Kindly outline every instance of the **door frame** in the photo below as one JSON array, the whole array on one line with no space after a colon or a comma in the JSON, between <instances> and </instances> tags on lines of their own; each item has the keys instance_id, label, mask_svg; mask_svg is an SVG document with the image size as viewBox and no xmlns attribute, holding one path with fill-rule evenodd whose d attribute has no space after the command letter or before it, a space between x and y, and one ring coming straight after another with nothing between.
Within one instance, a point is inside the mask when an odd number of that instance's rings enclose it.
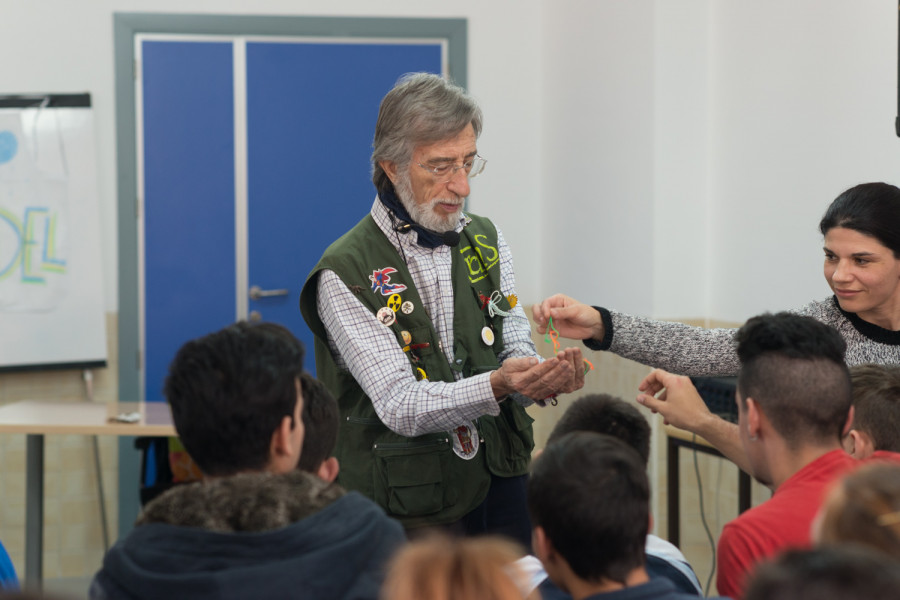
<instances>
[{"instance_id":1,"label":"door frame","mask_svg":"<svg viewBox=\"0 0 900 600\"><path fill-rule=\"evenodd\" d=\"M136 77L135 36L139 34L169 34L332 38L403 39L439 38L447 40L447 73L462 87L467 87L467 20L456 18L400 18L213 15L134 13L114 13L114 32L118 221L118 391L120 400L141 398L140 275L138 221L140 201L138 194L137 151ZM119 538L130 531L139 510L140 455L134 448L132 438L119 438Z\"/></svg>"}]
</instances>

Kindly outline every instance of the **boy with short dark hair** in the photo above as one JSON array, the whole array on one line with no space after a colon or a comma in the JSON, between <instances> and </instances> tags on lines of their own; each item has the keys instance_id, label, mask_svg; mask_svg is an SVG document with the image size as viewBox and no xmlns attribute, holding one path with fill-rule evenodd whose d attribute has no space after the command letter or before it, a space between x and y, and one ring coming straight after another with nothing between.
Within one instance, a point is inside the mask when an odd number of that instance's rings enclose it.
<instances>
[{"instance_id":1,"label":"boy with short dark hair","mask_svg":"<svg viewBox=\"0 0 900 600\"><path fill-rule=\"evenodd\" d=\"M868 600L896 598L900 589L900 564L895 560L868 547L850 545L788 551L769 563L761 565L751 578L745 596L745 600Z\"/></svg>"},{"instance_id":2,"label":"boy with short dark hair","mask_svg":"<svg viewBox=\"0 0 900 600\"><path fill-rule=\"evenodd\" d=\"M116 598L135 599L181 598L222 600L252 598L377 598L385 563L405 539L402 527L369 499L297 469L306 431L302 416L304 400L301 389L303 346L287 329L275 324L242 322L184 344L172 362L164 389L177 431L185 447L205 474L203 481L174 487L147 505L134 530L109 551L89 590L92 599Z\"/></svg>"},{"instance_id":3,"label":"boy with short dark hair","mask_svg":"<svg viewBox=\"0 0 900 600\"><path fill-rule=\"evenodd\" d=\"M697 596L678 592L670 581L664 578L650 579L644 564L644 548L650 523L650 488L643 461L635 450L612 436L579 430L563 436L548 446L534 462L528 486L528 504L533 526L533 548L554 583L575 600L625 600L643 598L667 600L688 600Z\"/></svg>"},{"instance_id":4,"label":"boy with short dark hair","mask_svg":"<svg viewBox=\"0 0 900 600\"><path fill-rule=\"evenodd\" d=\"M898 460L896 453L900 452L900 365L888 365L864 364L851 367L850 372L854 413L852 428L843 441L844 449L856 458L881 457Z\"/></svg>"},{"instance_id":5,"label":"boy with short dark hair","mask_svg":"<svg viewBox=\"0 0 900 600\"><path fill-rule=\"evenodd\" d=\"M756 480L774 490L772 498L748 510L724 526L717 547L717 592L741 599L745 579L758 563L788 549L809 547L811 524L830 484L856 466L857 462L842 449L841 441L851 426L851 382L844 356L846 344L837 329L809 317L783 312L750 318L735 336L741 367L737 383L738 427L746 468ZM656 369L643 381L640 402L654 410L663 403L702 405L702 401L688 379Z\"/></svg>"},{"instance_id":6,"label":"boy with short dark hair","mask_svg":"<svg viewBox=\"0 0 900 600\"><path fill-rule=\"evenodd\" d=\"M333 454L336 443L340 421L338 404L335 398L320 381L305 371L300 376L301 387L304 400L302 418L306 432L299 462L297 468L318 476L328 482L334 482L339 472L339 462Z\"/></svg>"},{"instance_id":7,"label":"boy with short dark hair","mask_svg":"<svg viewBox=\"0 0 900 600\"><path fill-rule=\"evenodd\" d=\"M571 403L548 436L547 446L566 434L576 431L588 431L612 435L637 451L643 462L645 469L649 461L651 429L646 419L635 406L619 398L606 394L591 394L582 397ZM646 569L651 578L664 577L672 581L678 591L697 596L704 595L699 580L684 556L676 546L648 532L645 545ZM559 593L551 588L552 582L540 583L541 594L555 598ZM537 573L535 579L541 576Z\"/></svg>"}]
</instances>

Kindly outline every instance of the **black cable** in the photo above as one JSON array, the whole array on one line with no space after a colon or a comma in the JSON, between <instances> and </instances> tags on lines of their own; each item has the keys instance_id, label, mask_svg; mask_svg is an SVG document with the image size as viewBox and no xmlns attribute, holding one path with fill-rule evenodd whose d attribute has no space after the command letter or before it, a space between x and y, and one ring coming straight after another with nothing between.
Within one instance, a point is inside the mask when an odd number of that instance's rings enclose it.
<instances>
[{"instance_id":1,"label":"black cable","mask_svg":"<svg viewBox=\"0 0 900 600\"><path fill-rule=\"evenodd\" d=\"M708 597L712 580L717 567L716 562L716 546L715 541L705 517L705 512L703 498L703 491L701 478L699 469L698 454L696 447L696 434L692 434L693 450L693 460L695 473L697 480L699 499L699 505L701 521L708 538L712 551L712 559L711 568L705 588L704 595Z\"/></svg>"}]
</instances>

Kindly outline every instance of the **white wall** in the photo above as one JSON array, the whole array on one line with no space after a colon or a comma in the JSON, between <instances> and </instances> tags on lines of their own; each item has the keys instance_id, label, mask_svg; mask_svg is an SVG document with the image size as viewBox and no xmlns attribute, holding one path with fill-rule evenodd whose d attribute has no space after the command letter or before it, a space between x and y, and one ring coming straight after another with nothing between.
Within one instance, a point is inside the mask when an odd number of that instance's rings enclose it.
<instances>
[{"instance_id":1,"label":"white wall","mask_svg":"<svg viewBox=\"0 0 900 600\"><path fill-rule=\"evenodd\" d=\"M564 292L586 301L608 303L642 313L652 312L650 280L654 269L652 244L654 100L653 77L653 2L628 0L595 1L558 0L543 3L544 50L542 58L544 104L542 114L545 142L541 151L544 179L541 228L535 234L542 244L541 293Z\"/></svg>"},{"instance_id":2,"label":"white wall","mask_svg":"<svg viewBox=\"0 0 900 600\"><path fill-rule=\"evenodd\" d=\"M763 310L792 307L830 294L822 276L822 241L816 227L829 202L846 188L869 180L900 184L900 142L893 130L897 109L897 3L880 0L813 0L793 1L765 0L753 2L712 2L712 104L711 191L712 219L718 226L711 241L714 247L712 311L723 318L745 318Z\"/></svg>"},{"instance_id":3,"label":"white wall","mask_svg":"<svg viewBox=\"0 0 900 600\"><path fill-rule=\"evenodd\" d=\"M816 226L828 203L843 190L860 182L877 180L900 183L900 141L893 132L897 95L897 5L883 0L665 0L585 2L569 1L544 3L545 149L544 209L542 294L562 291L592 303L665 318L708 318L741 321L762 311L794 307L829 294L821 274L821 239Z\"/></svg>"},{"instance_id":4,"label":"white wall","mask_svg":"<svg viewBox=\"0 0 900 600\"><path fill-rule=\"evenodd\" d=\"M484 132L478 148L490 161L488 169L474 184L470 209L495 218L511 246L522 274L520 296L537 299L539 248L530 242L539 223L541 169L535 157L540 144L539 106L541 101L539 0L508 2L401 0L377 4L364 0L265 0L247 1L163 0L51 0L39 2L0 1L0 94L32 92L91 92L93 100L97 132L105 300L107 311L117 311L117 221L113 31L114 12L318 15L330 16L427 17L468 18L469 36L469 88L479 100L486 115Z\"/></svg>"},{"instance_id":5,"label":"white wall","mask_svg":"<svg viewBox=\"0 0 900 600\"><path fill-rule=\"evenodd\" d=\"M653 315L667 317L697 317L710 315L709 299L711 252L709 241L710 213L709 209L710 81L708 65L710 53L708 12L710 3L717 0L682 0L678 2L657 2L655 20L654 77L654 178L652 227L648 223L646 238L653 246L653 278L646 281L652 287ZM624 310L635 311L629 306L621 305Z\"/></svg>"},{"instance_id":6,"label":"white wall","mask_svg":"<svg viewBox=\"0 0 900 600\"><path fill-rule=\"evenodd\" d=\"M259 0L255 2L188 0L49 0L38 3L3 1L0 5L0 93L90 91L93 95L97 127L106 309L117 311L116 216L112 22L113 12L187 12L357 16L465 17L469 20L469 86L486 111L486 127L479 149L491 160L486 174L475 182L471 209L496 219L514 250L522 299L529 303L556 291L635 313L661 316L741 320L763 310L791 307L827 294L820 272L821 243L815 227L827 203L845 188L867 179L900 183L900 142L891 131L896 113L897 29L896 5L885 0L509 0L447 2L402 0L376 5L364 0Z\"/></svg>"}]
</instances>

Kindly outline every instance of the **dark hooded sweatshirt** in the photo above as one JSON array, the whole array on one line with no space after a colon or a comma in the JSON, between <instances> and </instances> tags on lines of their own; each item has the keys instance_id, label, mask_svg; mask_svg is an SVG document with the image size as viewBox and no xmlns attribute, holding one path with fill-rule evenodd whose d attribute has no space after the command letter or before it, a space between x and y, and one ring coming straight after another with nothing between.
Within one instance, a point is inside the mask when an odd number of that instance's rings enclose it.
<instances>
[{"instance_id":1,"label":"dark hooded sweatshirt","mask_svg":"<svg viewBox=\"0 0 900 600\"><path fill-rule=\"evenodd\" d=\"M376 599L384 576L385 563L406 538L400 524L386 516L381 508L365 497L300 471L282 475L251 473L177 487L149 503L131 534L110 549L91 585L90 599L214 599L283 598Z\"/></svg>"}]
</instances>

